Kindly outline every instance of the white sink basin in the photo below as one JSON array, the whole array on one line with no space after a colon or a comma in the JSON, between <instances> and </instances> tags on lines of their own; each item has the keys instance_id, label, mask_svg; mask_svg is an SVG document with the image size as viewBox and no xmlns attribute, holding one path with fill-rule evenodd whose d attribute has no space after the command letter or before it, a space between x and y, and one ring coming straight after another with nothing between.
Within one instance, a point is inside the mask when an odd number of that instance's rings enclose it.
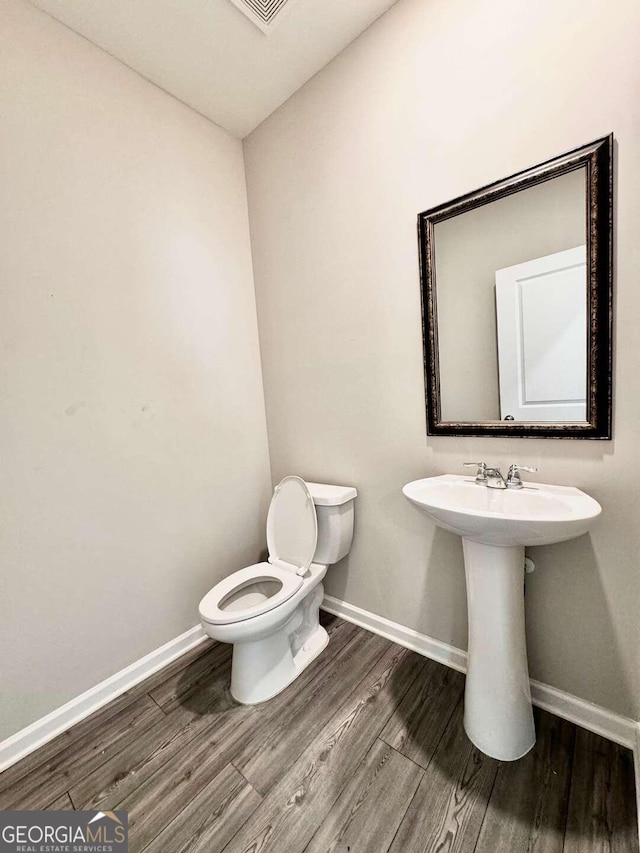
<instances>
[{"instance_id":1,"label":"white sink basin","mask_svg":"<svg viewBox=\"0 0 640 853\"><path fill-rule=\"evenodd\" d=\"M452 475L444 475L414 481L404 486L403 493L412 502L426 511L439 526L478 542L503 546L519 545L526 546L551 544L574 538L587 532L594 520L602 512L599 503L577 488L539 484L528 484L521 490L499 490L476 484L474 478Z\"/></svg>"},{"instance_id":2,"label":"white sink basin","mask_svg":"<svg viewBox=\"0 0 640 853\"><path fill-rule=\"evenodd\" d=\"M437 525L462 536L467 588L469 631L464 723L469 739L483 752L498 760L515 760L526 754L535 743L535 729L532 711L526 647L524 603L524 546L551 544L583 535L602 511L598 502L576 488L534 484L527 485L522 489L491 489L464 476L445 475L413 481L403 487L404 495L428 514Z\"/></svg>"}]
</instances>

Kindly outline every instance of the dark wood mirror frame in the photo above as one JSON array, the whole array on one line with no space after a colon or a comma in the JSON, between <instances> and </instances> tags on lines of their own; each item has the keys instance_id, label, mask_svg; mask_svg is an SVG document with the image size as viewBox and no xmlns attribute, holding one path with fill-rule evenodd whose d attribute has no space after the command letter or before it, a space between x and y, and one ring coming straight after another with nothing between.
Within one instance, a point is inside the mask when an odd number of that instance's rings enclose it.
<instances>
[{"instance_id":1,"label":"dark wood mirror frame","mask_svg":"<svg viewBox=\"0 0 640 853\"><path fill-rule=\"evenodd\" d=\"M427 428L428 435L455 436L504 436L538 438L547 437L577 439L611 439L612 410L613 181L613 134L560 156L419 214L418 218ZM587 368L587 421L570 423L540 422L465 422L443 421L441 415L437 312L437 295L434 228L437 223L580 168L585 168L586 178L587 297L588 339Z\"/></svg>"}]
</instances>

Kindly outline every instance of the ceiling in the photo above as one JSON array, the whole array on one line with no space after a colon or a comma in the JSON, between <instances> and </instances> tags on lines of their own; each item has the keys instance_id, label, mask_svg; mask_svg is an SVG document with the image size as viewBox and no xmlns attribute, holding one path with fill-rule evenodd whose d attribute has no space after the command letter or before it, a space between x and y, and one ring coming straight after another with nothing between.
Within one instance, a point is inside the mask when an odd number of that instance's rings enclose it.
<instances>
[{"instance_id":1,"label":"ceiling","mask_svg":"<svg viewBox=\"0 0 640 853\"><path fill-rule=\"evenodd\" d=\"M390 7L396 0L288 0L269 34L265 34L228 0L31 0L34 4L236 136L244 137Z\"/></svg>"}]
</instances>

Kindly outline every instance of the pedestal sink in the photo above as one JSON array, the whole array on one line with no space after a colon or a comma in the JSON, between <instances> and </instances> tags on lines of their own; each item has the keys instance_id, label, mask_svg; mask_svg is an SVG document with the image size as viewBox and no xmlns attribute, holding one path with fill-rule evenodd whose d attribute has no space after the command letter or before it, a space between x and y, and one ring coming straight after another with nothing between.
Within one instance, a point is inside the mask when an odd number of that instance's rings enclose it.
<instances>
[{"instance_id":1,"label":"pedestal sink","mask_svg":"<svg viewBox=\"0 0 640 853\"><path fill-rule=\"evenodd\" d=\"M478 484L470 477L444 475L414 481L404 486L403 495L427 513L437 525L462 536L468 599L469 633L464 722L469 739L485 754L501 760L515 760L526 754L535 744L535 731L531 703L524 621L524 546L551 544L574 538L587 532L602 510L598 502L576 488L531 483L522 489L494 489Z\"/></svg>"}]
</instances>

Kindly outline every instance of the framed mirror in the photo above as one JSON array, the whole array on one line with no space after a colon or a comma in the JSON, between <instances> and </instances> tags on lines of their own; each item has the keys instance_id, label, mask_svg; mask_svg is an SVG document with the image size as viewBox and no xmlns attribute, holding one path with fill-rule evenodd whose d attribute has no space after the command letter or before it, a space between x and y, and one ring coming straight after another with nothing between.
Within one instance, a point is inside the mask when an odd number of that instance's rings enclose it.
<instances>
[{"instance_id":1,"label":"framed mirror","mask_svg":"<svg viewBox=\"0 0 640 853\"><path fill-rule=\"evenodd\" d=\"M429 435L498 435L502 436L610 439L612 392L612 168L613 136L611 135L418 215L427 422Z\"/></svg>"}]
</instances>

